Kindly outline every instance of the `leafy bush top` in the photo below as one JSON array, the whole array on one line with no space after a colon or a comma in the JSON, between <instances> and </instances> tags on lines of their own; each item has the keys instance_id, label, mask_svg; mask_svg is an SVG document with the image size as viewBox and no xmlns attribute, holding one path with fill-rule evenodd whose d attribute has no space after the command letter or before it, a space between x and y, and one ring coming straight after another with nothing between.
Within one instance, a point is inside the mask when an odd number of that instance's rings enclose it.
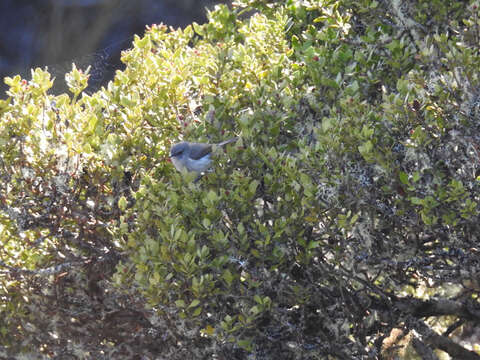
<instances>
[{"instance_id":1,"label":"leafy bush top","mask_svg":"<svg viewBox=\"0 0 480 360\"><path fill-rule=\"evenodd\" d=\"M57 354L62 347L87 354L142 354L146 356L247 358L248 354L270 358L373 358L385 350L386 339L395 328L417 331L411 343L421 357L435 347L464 358L475 355L446 337L434 334L426 317L452 315L440 325L447 326L460 319L467 325L478 323L479 150L478 93L478 7L476 2L438 2L435 8L426 2L326 1L238 1L233 9L220 5L209 13L209 23L173 30L161 25L150 27L122 57L127 67L105 88L93 94L84 93L89 75L75 68L66 77L72 95L48 96L51 80L47 72L36 69L28 82L18 77L7 79L9 100L1 102L0 141L4 182L1 186L2 296L7 302L0 310L6 320L0 331L7 352L28 351L37 346L46 354ZM215 169L196 183L176 172L166 160L171 143L180 139L215 142L237 135L241 140L216 154ZM84 331L79 342L66 341Z\"/></svg>"}]
</instances>

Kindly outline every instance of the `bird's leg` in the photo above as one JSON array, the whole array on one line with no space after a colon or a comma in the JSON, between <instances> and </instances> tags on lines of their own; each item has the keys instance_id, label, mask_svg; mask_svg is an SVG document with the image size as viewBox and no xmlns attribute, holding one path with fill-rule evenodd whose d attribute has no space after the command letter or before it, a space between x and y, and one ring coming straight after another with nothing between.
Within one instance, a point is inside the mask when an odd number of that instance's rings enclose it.
<instances>
[{"instance_id":1,"label":"bird's leg","mask_svg":"<svg viewBox=\"0 0 480 360\"><path fill-rule=\"evenodd\" d=\"M195 183L200 180L203 176L205 174L201 173L200 173L193 182Z\"/></svg>"}]
</instances>

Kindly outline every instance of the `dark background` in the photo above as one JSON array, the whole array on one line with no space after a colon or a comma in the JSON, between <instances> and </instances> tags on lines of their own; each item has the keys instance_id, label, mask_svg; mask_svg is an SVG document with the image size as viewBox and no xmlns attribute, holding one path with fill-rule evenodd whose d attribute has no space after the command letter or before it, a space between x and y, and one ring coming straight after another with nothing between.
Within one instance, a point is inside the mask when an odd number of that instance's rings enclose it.
<instances>
[{"instance_id":1,"label":"dark background","mask_svg":"<svg viewBox=\"0 0 480 360\"><path fill-rule=\"evenodd\" d=\"M146 25L162 23L176 27L183 27L194 21L201 23L206 20L206 7L212 9L214 4L228 1L210 0L0 0L0 74L1 80L0 97L5 99L7 87L4 83L4 77L19 74L24 78L30 79L30 68L48 66L49 70L56 79L53 93L65 92L64 74L71 70L72 62L82 69L92 65L89 91L94 91L111 79L115 70L121 68L120 51L130 47L134 34L143 35Z\"/></svg>"}]
</instances>

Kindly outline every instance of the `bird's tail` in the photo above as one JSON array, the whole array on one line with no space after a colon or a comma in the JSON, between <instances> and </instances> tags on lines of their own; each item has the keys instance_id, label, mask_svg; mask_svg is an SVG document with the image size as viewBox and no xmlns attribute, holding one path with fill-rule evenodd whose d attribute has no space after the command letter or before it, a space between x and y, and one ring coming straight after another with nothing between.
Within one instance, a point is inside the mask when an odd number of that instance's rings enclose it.
<instances>
[{"instance_id":1,"label":"bird's tail","mask_svg":"<svg viewBox=\"0 0 480 360\"><path fill-rule=\"evenodd\" d=\"M238 139L238 137L234 137L234 138L229 139L217 144L217 146L223 146L233 142L236 142Z\"/></svg>"}]
</instances>

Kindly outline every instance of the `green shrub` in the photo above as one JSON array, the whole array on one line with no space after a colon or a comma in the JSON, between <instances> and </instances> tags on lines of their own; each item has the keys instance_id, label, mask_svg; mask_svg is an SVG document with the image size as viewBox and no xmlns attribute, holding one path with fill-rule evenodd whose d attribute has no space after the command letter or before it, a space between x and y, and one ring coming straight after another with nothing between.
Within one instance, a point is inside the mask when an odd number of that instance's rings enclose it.
<instances>
[{"instance_id":1,"label":"green shrub","mask_svg":"<svg viewBox=\"0 0 480 360\"><path fill-rule=\"evenodd\" d=\"M47 72L35 70L31 81L9 78L9 99L1 103L0 142L5 181L0 188L3 268L1 296L8 301L1 309L6 321L0 331L6 352L42 350L46 355L57 355L62 347L92 355L206 358L373 358L384 352L389 335L399 328L411 341L410 356L430 354L436 348L458 357L476 356L445 336L433 335L433 326L445 329L459 319L465 328L478 323L477 247L479 228L478 196L479 192L478 51L478 9L474 1L461 12L459 2L449 2L423 16L427 2L410 2L340 1L237 2L233 9L220 5L209 13L209 23L169 31L164 25L150 27L122 56L126 66L107 87L91 95L83 93L88 75L74 68L67 78L73 97L47 95L51 82ZM180 140L215 142L239 135L239 141L216 154L214 169L197 181L176 172L167 159L170 144ZM82 333L81 341L66 341ZM56 292L56 301L46 295Z\"/></svg>"}]
</instances>

